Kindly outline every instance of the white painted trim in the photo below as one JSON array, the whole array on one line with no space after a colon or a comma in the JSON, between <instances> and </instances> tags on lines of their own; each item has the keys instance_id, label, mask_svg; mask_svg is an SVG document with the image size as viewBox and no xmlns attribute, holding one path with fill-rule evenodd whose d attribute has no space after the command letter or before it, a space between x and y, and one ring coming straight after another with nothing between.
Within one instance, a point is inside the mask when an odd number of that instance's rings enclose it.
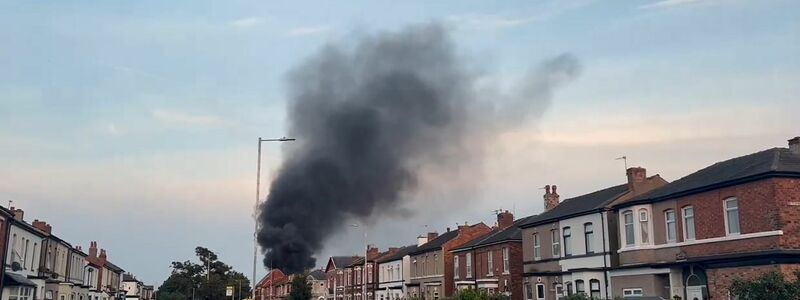
<instances>
[{"instance_id":1,"label":"white painted trim","mask_svg":"<svg viewBox=\"0 0 800 300\"><path fill-rule=\"evenodd\" d=\"M494 278L492 279L477 279L476 282L498 282L498 279Z\"/></svg>"},{"instance_id":2,"label":"white painted trim","mask_svg":"<svg viewBox=\"0 0 800 300\"><path fill-rule=\"evenodd\" d=\"M621 253L631 251L642 250L659 249L683 246L721 242L755 238L784 235L782 230L777 230L775 231L769 231L735 235L728 235L728 236L712 238L696 240L691 240L678 243L671 243L656 245L649 245L621 248L616 252Z\"/></svg>"},{"instance_id":3,"label":"white painted trim","mask_svg":"<svg viewBox=\"0 0 800 300\"><path fill-rule=\"evenodd\" d=\"M609 276L611 277L630 276L641 275L664 274L670 274L670 268L662 268L658 269L652 268L639 268L637 269L631 269L615 270L609 271Z\"/></svg>"},{"instance_id":4,"label":"white painted trim","mask_svg":"<svg viewBox=\"0 0 800 300\"><path fill-rule=\"evenodd\" d=\"M475 282L473 281L454 281L455 285L468 285L475 284Z\"/></svg>"},{"instance_id":5,"label":"white painted trim","mask_svg":"<svg viewBox=\"0 0 800 300\"><path fill-rule=\"evenodd\" d=\"M736 197L730 197L723 200L723 210L725 229L726 235L730 236L735 235L741 235L741 219L739 215L739 211L738 200ZM732 233L730 231L729 221L728 214L729 210L727 206L729 201L734 201L736 202L736 206L737 222L739 222L738 226L740 232Z\"/></svg>"}]
</instances>

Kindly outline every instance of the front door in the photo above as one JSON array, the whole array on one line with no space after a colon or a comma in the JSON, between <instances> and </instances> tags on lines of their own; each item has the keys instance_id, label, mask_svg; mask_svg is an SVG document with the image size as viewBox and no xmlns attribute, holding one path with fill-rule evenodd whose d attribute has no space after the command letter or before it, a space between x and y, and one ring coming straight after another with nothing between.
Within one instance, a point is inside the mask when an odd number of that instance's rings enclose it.
<instances>
[{"instance_id":1,"label":"front door","mask_svg":"<svg viewBox=\"0 0 800 300\"><path fill-rule=\"evenodd\" d=\"M687 300L704 300L702 292L702 287L700 286L690 286L686 288L687 296Z\"/></svg>"}]
</instances>

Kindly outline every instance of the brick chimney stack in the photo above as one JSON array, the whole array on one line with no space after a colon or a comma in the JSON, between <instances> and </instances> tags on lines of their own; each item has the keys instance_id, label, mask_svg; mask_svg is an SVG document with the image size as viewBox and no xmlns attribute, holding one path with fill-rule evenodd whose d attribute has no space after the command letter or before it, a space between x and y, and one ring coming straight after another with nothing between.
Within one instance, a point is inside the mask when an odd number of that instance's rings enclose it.
<instances>
[{"instance_id":1,"label":"brick chimney stack","mask_svg":"<svg viewBox=\"0 0 800 300\"><path fill-rule=\"evenodd\" d=\"M425 236L421 235L417 237L417 246L420 246L428 242L429 241L427 237L428 236Z\"/></svg>"},{"instance_id":2,"label":"brick chimney stack","mask_svg":"<svg viewBox=\"0 0 800 300\"><path fill-rule=\"evenodd\" d=\"M99 258L104 266L107 260L107 255L105 250L104 249L100 249L100 251Z\"/></svg>"},{"instance_id":3,"label":"brick chimney stack","mask_svg":"<svg viewBox=\"0 0 800 300\"><path fill-rule=\"evenodd\" d=\"M428 232L427 235L427 240L425 241L429 242L438 237L438 232Z\"/></svg>"},{"instance_id":4,"label":"brick chimney stack","mask_svg":"<svg viewBox=\"0 0 800 300\"><path fill-rule=\"evenodd\" d=\"M501 230L504 229L511 227L514 223L514 215L507 210L506 211L498 213L497 216L497 222L498 226Z\"/></svg>"},{"instance_id":5,"label":"brick chimney stack","mask_svg":"<svg viewBox=\"0 0 800 300\"><path fill-rule=\"evenodd\" d=\"M789 148L791 152L792 153L796 155L800 155L800 135L789 140L788 141Z\"/></svg>"},{"instance_id":6,"label":"brick chimney stack","mask_svg":"<svg viewBox=\"0 0 800 300\"><path fill-rule=\"evenodd\" d=\"M91 241L90 243L89 254L88 252L89 257L97 258L97 242L95 241Z\"/></svg>"},{"instance_id":7,"label":"brick chimney stack","mask_svg":"<svg viewBox=\"0 0 800 300\"><path fill-rule=\"evenodd\" d=\"M51 234L52 226L43 221L40 221L37 219L33 221L32 226L39 230L48 234Z\"/></svg>"},{"instance_id":8,"label":"brick chimney stack","mask_svg":"<svg viewBox=\"0 0 800 300\"><path fill-rule=\"evenodd\" d=\"M626 173L628 181L628 186L630 191L636 191L646 180L646 169L641 167L632 167L627 169Z\"/></svg>"},{"instance_id":9,"label":"brick chimney stack","mask_svg":"<svg viewBox=\"0 0 800 300\"><path fill-rule=\"evenodd\" d=\"M545 188L546 191L544 197L544 204L545 211L547 211L551 210L556 207L559 203L559 196L557 192L557 187L556 185L552 185L552 190L550 185L546 185Z\"/></svg>"},{"instance_id":10,"label":"brick chimney stack","mask_svg":"<svg viewBox=\"0 0 800 300\"><path fill-rule=\"evenodd\" d=\"M379 248L375 247L372 245L368 245L367 258L368 260L375 259L380 253Z\"/></svg>"},{"instance_id":11,"label":"brick chimney stack","mask_svg":"<svg viewBox=\"0 0 800 300\"><path fill-rule=\"evenodd\" d=\"M19 221L24 221L24 211L21 209L16 208L14 207L10 207L10 211L11 210L13 214L15 219Z\"/></svg>"}]
</instances>

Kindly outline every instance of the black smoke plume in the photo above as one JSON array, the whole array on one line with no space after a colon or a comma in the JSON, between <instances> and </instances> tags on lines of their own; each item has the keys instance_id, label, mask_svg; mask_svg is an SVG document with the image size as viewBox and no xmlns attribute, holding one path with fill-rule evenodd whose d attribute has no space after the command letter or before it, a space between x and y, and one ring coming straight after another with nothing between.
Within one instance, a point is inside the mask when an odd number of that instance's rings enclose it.
<instances>
[{"instance_id":1,"label":"black smoke plume","mask_svg":"<svg viewBox=\"0 0 800 300\"><path fill-rule=\"evenodd\" d=\"M349 219L366 219L382 209L398 206L404 192L414 189L419 169L426 165L454 164L452 157L467 156L475 150L464 146L466 138L487 137L487 131L502 130L500 125L528 114L539 115L547 105L553 88L575 77L579 71L578 63L569 55L559 56L532 70L522 83L507 93L492 93L491 99L483 99L487 94L476 82L478 77L458 55L446 29L437 23L409 27L397 32L388 32L356 39L350 44L328 45L288 75L289 99L288 113L291 137L297 138L270 187L269 197L260 207L258 241L265 253L264 265L291 273L301 272L315 266L314 254L321 250L327 238L344 227Z\"/></svg>"}]
</instances>

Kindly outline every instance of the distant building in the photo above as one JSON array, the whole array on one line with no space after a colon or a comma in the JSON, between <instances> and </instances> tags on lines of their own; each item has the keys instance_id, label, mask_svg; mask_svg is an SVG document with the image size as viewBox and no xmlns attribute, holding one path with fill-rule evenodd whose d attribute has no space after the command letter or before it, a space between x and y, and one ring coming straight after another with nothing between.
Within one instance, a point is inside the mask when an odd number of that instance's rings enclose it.
<instances>
[{"instance_id":1,"label":"distant building","mask_svg":"<svg viewBox=\"0 0 800 300\"><path fill-rule=\"evenodd\" d=\"M351 275L352 271L347 271L347 267L349 267L359 256L334 256L329 258L328 262L325 269L326 275L328 282L328 299L345 300L350 300L349 297L345 297L346 294L345 287L350 285Z\"/></svg>"},{"instance_id":2,"label":"distant building","mask_svg":"<svg viewBox=\"0 0 800 300\"><path fill-rule=\"evenodd\" d=\"M142 294L144 286L142 282L136 279L136 277L126 272L123 276L121 289L125 294L125 299L142 299Z\"/></svg>"},{"instance_id":3,"label":"distant building","mask_svg":"<svg viewBox=\"0 0 800 300\"><path fill-rule=\"evenodd\" d=\"M311 288L312 299L321 300L325 300L328 294L327 283L327 277L326 273L322 270L314 270L307 274L307 281Z\"/></svg>"},{"instance_id":4,"label":"distant building","mask_svg":"<svg viewBox=\"0 0 800 300\"><path fill-rule=\"evenodd\" d=\"M417 249L417 245L410 245L398 249L396 253L385 256L377 260L378 278L378 284L376 294L376 300L397 300L406 298L406 284L410 283L410 258L409 253Z\"/></svg>"},{"instance_id":5,"label":"distant building","mask_svg":"<svg viewBox=\"0 0 800 300\"><path fill-rule=\"evenodd\" d=\"M44 278L40 277L38 270L41 258L41 248L43 239L48 235L24 221L24 210L11 207L14 217L10 223L8 248L5 259L6 261L5 274L3 279L4 285L2 294L4 299L15 297L19 299L44 299L46 282Z\"/></svg>"}]
</instances>

